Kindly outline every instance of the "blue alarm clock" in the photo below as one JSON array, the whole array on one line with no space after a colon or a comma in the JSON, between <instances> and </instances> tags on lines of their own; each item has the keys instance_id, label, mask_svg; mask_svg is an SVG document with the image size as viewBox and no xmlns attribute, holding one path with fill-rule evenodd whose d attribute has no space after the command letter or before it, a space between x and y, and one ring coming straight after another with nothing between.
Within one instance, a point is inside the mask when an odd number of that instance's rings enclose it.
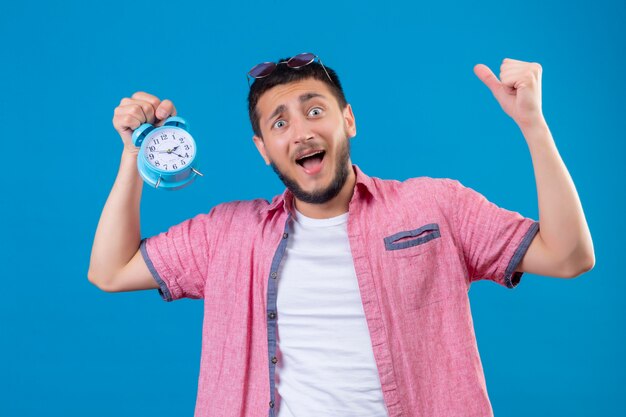
<instances>
[{"instance_id":1,"label":"blue alarm clock","mask_svg":"<svg viewBox=\"0 0 626 417\"><path fill-rule=\"evenodd\" d=\"M157 127L148 123L143 124L134 131L132 136L135 146L140 147L137 158L138 171L145 182L156 188L170 190L176 190L191 184L197 176L204 176L198 171L196 159L197 150L195 141L189 132L188 126L184 119L177 117L169 117L162 126Z\"/></svg>"}]
</instances>

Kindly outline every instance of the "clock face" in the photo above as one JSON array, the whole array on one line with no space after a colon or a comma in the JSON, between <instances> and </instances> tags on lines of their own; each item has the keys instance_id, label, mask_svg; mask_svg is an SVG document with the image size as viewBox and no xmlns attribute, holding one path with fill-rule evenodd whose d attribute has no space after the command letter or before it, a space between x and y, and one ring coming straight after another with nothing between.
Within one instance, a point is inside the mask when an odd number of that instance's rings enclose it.
<instances>
[{"instance_id":1,"label":"clock face","mask_svg":"<svg viewBox=\"0 0 626 417\"><path fill-rule=\"evenodd\" d=\"M144 155L146 160L152 166L157 169L165 171L177 171L183 169L193 160L196 151L194 142L189 133L181 129L163 128L148 135L145 141Z\"/></svg>"}]
</instances>

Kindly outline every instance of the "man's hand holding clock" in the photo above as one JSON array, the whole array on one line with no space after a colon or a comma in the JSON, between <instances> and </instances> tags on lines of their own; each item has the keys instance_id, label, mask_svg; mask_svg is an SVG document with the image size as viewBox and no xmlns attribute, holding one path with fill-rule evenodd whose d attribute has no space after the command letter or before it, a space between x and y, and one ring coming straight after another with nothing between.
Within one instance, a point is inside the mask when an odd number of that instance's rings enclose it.
<instances>
[{"instance_id":1,"label":"man's hand holding clock","mask_svg":"<svg viewBox=\"0 0 626 417\"><path fill-rule=\"evenodd\" d=\"M132 138L132 132L144 123L153 124L160 127L169 116L176 116L177 112L173 102L167 99L162 101L156 96L143 92L136 92L129 98L123 98L118 106L114 111L113 124L116 130L120 135L124 144L124 152L128 152L136 156L139 150L134 144Z\"/></svg>"},{"instance_id":2,"label":"man's hand holding clock","mask_svg":"<svg viewBox=\"0 0 626 417\"><path fill-rule=\"evenodd\" d=\"M113 124L124 142L123 158L136 159L137 168L143 180L153 187L172 190L180 189L190 184L198 175L203 176L197 169L196 144L189 131L188 126L185 120L176 116L176 108L170 100L161 100L156 96L143 92L137 92L130 98L124 98L114 112ZM184 146L184 150L176 151Z\"/></svg>"}]
</instances>

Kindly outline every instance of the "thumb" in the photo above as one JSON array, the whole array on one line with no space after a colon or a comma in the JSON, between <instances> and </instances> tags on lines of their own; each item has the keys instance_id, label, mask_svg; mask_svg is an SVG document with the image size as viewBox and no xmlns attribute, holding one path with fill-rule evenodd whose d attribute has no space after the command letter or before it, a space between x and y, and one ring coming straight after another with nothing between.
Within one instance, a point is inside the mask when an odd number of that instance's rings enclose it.
<instances>
[{"instance_id":1,"label":"thumb","mask_svg":"<svg viewBox=\"0 0 626 417\"><path fill-rule=\"evenodd\" d=\"M490 89L494 96L498 97L500 90L501 92L502 85L501 83L491 70L490 68L483 64L477 64L474 68L474 72L479 79Z\"/></svg>"},{"instance_id":2,"label":"thumb","mask_svg":"<svg viewBox=\"0 0 626 417\"><path fill-rule=\"evenodd\" d=\"M166 99L161 102L156 110L156 115L159 120L163 120L171 116L176 116L177 112L175 107L172 101L168 99Z\"/></svg>"}]
</instances>

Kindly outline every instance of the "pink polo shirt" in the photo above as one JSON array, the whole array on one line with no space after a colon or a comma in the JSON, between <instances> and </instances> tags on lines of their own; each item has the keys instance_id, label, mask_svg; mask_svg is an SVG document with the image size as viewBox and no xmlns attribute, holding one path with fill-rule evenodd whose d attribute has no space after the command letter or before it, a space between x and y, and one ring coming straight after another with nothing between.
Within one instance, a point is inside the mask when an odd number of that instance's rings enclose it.
<instances>
[{"instance_id":1,"label":"pink polo shirt","mask_svg":"<svg viewBox=\"0 0 626 417\"><path fill-rule=\"evenodd\" d=\"M360 292L385 402L390 417L485 417L493 415L474 333L468 295L470 283L487 278L510 289L519 284L522 273L514 272L539 228L538 222L497 206L478 193L455 180L420 177L401 182L368 177L354 164L356 187L349 205L348 235ZM293 195L287 189L270 203L262 199L225 203L171 228L166 232L142 241L141 252L159 287L159 292L166 302L186 297L204 299L203 341L195 416L244 417L275 416L276 329L278 317L276 307L278 270L289 238Z\"/></svg>"}]
</instances>

